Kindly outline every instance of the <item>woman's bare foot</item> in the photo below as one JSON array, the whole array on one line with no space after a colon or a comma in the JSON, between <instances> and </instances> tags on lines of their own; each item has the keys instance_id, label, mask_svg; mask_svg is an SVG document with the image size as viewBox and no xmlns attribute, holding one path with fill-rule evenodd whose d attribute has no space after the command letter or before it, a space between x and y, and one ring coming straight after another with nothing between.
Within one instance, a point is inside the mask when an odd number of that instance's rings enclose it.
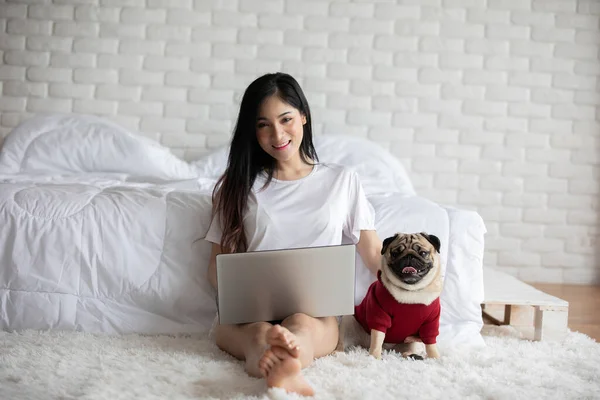
<instances>
[{"instance_id":1,"label":"woman's bare foot","mask_svg":"<svg viewBox=\"0 0 600 400\"><path fill-rule=\"evenodd\" d=\"M269 345L274 346L280 347L288 351L292 357L297 358L299 357L301 349L297 343L296 336L286 328L280 325L274 325L267 331L266 340Z\"/></svg>"},{"instance_id":2,"label":"woman's bare foot","mask_svg":"<svg viewBox=\"0 0 600 400\"><path fill-rule=\"evenodd\" d=\"M299 359L291 355L287 349L277 346L272 346L271 349L266 350L259 363L259 367L266 377L267 387L276 387L305 396L314 396L314 391L301 373L301 363Z\"/></svg>"}]
</instances>

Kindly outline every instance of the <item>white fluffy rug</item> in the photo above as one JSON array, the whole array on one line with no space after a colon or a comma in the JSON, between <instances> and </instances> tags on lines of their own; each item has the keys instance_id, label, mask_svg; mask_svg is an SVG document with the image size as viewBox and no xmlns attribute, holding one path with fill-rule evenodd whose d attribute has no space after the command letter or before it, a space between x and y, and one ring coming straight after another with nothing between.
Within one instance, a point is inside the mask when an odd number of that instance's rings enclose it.
<instances>
[{"instance_id":1,"label":"white fluffy rug","mask_svg":"<svg viewBox=\"0 0 600 400\"><path fill-rule=\"evenodd\" d=\"M244 372L242 364L222 352L205 336L147 336L131 335L114 337L68 332L39 332L28 331L19 333L0 332L0 399L167 399L296 398L279 389L266 391L263 381L248 377ZM494 329L485 336L487 348L446 350L441 360L413 361L405 360L392 353L386 353L381 361L368 357L366 350L355 350L321 359L305 370L306 378L315 386L317 399L525 399L600 399L600 345L585 335L571 332L563 343L531 342L512 337L510 330Z\"/></svg>"}]
</instances>

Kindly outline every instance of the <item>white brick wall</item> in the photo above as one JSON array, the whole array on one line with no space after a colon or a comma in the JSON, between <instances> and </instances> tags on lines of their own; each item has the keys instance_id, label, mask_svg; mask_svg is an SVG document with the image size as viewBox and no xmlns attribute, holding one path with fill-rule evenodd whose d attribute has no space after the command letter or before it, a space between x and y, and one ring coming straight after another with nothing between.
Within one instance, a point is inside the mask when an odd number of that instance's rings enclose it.
<instances>
[{"instance_id":1,"label":"white brick wall","mask_svg":"<svg viewBox=\"0 0 600 400\"><path fill-rule=\"evenodd\" d=\"M228 142L242 91L259 74L281 70L293 74L303 86L314 110L315 131L319 134L344 133L370 138L392 151L407 167L420 194L433 200L481 212L489 229L485 261L527 280L584 283L600 280L599 202L600 190L600 86L599 82L600 0L462 0L362 1L290 0L10 0L0 3L0 138L24 118L43 111L92 113L102 115L171 147L177 155L191 159Z\"/></svg>"}]
</instances>

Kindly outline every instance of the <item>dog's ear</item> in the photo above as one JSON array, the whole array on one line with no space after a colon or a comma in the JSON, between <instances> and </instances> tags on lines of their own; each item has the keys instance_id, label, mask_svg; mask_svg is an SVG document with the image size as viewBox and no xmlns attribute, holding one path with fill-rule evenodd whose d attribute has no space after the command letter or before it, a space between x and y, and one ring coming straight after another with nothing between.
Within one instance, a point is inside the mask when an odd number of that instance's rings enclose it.
<instances>
[{"instance_id":1,"label":"dog's ear","mask_svg":"<svg viewBox=\"0 0 600 400\"><path fill-rule=\"evenodd\" d=\"M428 234L423 232L419 233L433 245L433 246L438 253L440 252L440 248L441 244L439 239L437 236Z\"/></svg>"},{"instance_id":2,"label":"dog's ear","mask_svg":"<svg viewBox=\"0 0 600 400\"><path fill-rule=\"evenodd\" d=\"M394 236L386 238L383 242L381 253L382 256L387 250L387 249L393 240L395 240L398 236L398 234L395 234Z\"/></svg>"}]
</instances>

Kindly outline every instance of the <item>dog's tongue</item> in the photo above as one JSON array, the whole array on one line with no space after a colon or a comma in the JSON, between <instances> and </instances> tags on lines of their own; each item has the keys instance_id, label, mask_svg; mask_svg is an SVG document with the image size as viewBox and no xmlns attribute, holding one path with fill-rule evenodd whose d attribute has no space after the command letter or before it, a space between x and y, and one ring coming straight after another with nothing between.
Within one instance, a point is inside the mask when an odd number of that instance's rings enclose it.
<instances>
[{"instance_id":1,"label":"dog's tongue","mask_svg":"<svg viewBox=\"0 0 600 400\"><path fill-rule=\"evenodd\" d=\"M402 273L409 274L416 274L417 272L417 270L413 267L412 267L408 266L410 267L405 267L402 271Z\"/></svg>"}]
</instances>

